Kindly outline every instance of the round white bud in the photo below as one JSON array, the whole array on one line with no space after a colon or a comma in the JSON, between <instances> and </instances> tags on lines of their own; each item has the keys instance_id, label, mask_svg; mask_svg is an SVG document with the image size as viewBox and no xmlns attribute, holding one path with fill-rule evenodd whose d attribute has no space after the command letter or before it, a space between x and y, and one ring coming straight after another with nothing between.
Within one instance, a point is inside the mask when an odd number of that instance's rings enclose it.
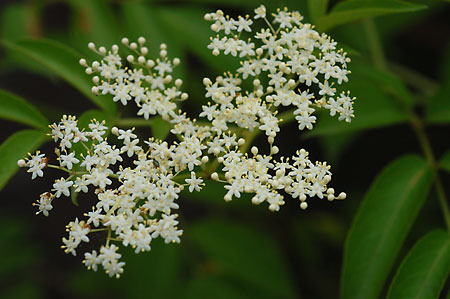
<instances>
[{"instance_id":1,"label":"round white bud","mask_svg":"<svg viewBox=\"0 0 450 299\"><path fill-rule=\"evenodd\" d=\"M255 146L254 145L251 149L251 153L256 156L258 153L258 148Z\"/></svg>"},{"instance_id":2,"label":"round white bud","mask_svg":"<svg viewBox=\"0 0 450 299\"><path fill-rule=\"evenodd\" d=\"M92 79L92 81L94 84L98 84L100 80L98 76L94 76Z\"/></svg>"},{"instance_id":3,"label":"round white bud","mask_svg":"<svg viewBox=\"0 0 450 299\"><path fill-rule=\"evenodd\" d=\"M272 93L273 91L273 87L272 86L268 86L266 90L268 93Z\"/></svg>"},{"instance_id":4,"label":"round white bud","mask_svg":"<svg viewBox=\"0 0 450 299\"><path fill-rule=\"evenodd\" d=\"M244 138L239 138L241 139L238 139L237 143L240 147L241 146L245 144L245 139Z\"/></svg>"},{"instance_id":5,"label":"round white bud","mask_svg":"<svg viewBox=\"0 0 450 299\"><path fill-rule=\"evenodd\" d=\"M141 45L145 44L146 40L144 37L139 37L138 39L138 43Z\"/></svg>"},{"instance_id":6,"label":"round white bud","mask_svg":"<svg viewBox=\"0 0 450 299\"><path fill-rule=\"evenodd\" d=\"M228 193L224 196L224 200L228 202L232 200L232 195Z\"/></svg>"},{"instance_id":7,"label":"round white bud","mask_svg":"<svg viewBox=\"0 0 450 299\"><path fill-rule=\"evenodd\" d=\"M142 47L140 51L143 56L144 56L148 54L148 48L146 47Z\"/></svg>"},{"instance_id":8,"label":"round white bud","mask_svg":"<svg viewBox=\"0 0 450 299\"><path fill-rule=\"evenodd\" d=\"M92 68L88 67L85 69L85 73L88 75L91 75L93 72Z\"/></svg>"},{"instance_id":9,"label":"round white bud","mask_svg":"<svg viewBox=\"0 0 450 299\"><path fill-rule=\"evenodd\" d=\"M133 42L130 44L130 48L133 50L136 50L138 47L137 43Z\"/></svg>"},{"instance_id":10,"label":"round white bud","mask_svg":"<svg viewBox=\"0 0 450 299\"><path fill-rule=\"evenodd\" d=\"M224 162L224 158L223 157L219 157L218 160L219 163L223 163Z\"/></svg>"},{"instance_id":11,"label":"round white bud","mask_svg":"<svg viewBox=\"0 0 450 299\"><path fill-rule=\"evenodd\" d=\"M334 194L335 192L336 191L332 188L328 188L327 190L327 194Z\"/></svg>"},{"instance_id":12,"label":"round white bud","mask_svg":"<svg viewBox=\"0 0 450 299\"><path fill-rule=\"evenodd\" d=\"M155 65L155 62L153 60L149 59L148 61L147 59L147 66L151 68Z\"/></svg>"},{"instance_id":13,"label":"round white bud","mask_svg":"<svg viewBox=\"0 0 450 299\"><path fill-rule=\"evenodd\" d=\"M113 53L117 53L119 49L118 45L115 44L111 46L113 47L111 48Z\"/></svg>"},{"instance_id":14,"label":"round white bud","mask_svg":"<svg viewBox=\"0 0 450 299\"><path fill-rule=\"evenodd\" d=\"M161 50L160 52L160 56L163 58L165 58L167 55L167 51L165 50Z\"/></svg>"},{"instance_id":15,"label":"round white bud","mask_svg":"<svg viewBox=\"0 0 450 299\"><path fill-rule=\"evenodd\" d=\"M144 56L139 56L138 59L138 63L141 64L145 64L146 62L146 60Z\"/></svg>"},{"instance_id":16,"label":"round white bud","mask_svg":"<svg viewBox=\"0 0 450 299\"><path fill-rule=\"evenodd\" d=\"M176 79L175 82L175 86L178 88L180 88L183 82L181 79Z\"/></svg>"},{"instance_id":17,"label":"round white bud","mask_svg":"<svg viewBox=\"0 0 450 299\"><path fill-rule=\"evenodd\" d=\"M253 85L256 87L258 87L261 83L259 79L255 79L254 81L253 79Z\"/></svg>"},{"instance_id":18,"label":"round white bud","mask_svg":"<svg viewBox=\"0 0 450 299\"><path fill-rule=\"evenodd\" d=\"M220 53L221 52L217 49L214 49L212 52L212 53L214 56L218 56Z\"/></svg>"},{"instance_id":19,"label":"round white bud","mask_svg":"<svg viewBox=\"0 0 450 299\"><path fill-rule=\"evenodd\" d=\"M79 60L79 64L82 66L87 67L87 63L86 59L83 58Z\"/></svg>"},{"instance_id":20,"label":"round white bud","mask_svg":"<svg viewBox=\"0 0 450 299\"><path fill-rule=\"evenodd\" d=\"M219 27L217 23L215 23L210 26L210 27L212 31L217 32L219 31Z\"/></svg>"},{"instance_id":21,"label":"round white bud","mask_svg":"<svg viewBox=\"0 0 450 299\"><path fill-rule=\"evenodd\" d=\"M172 80L172 76L171 75L167 75L163 80L163 83L166 84L170 83Z\"/></svg>"},{"instance_id":22,"label":"round white bud","mask_svg":"<svg viewBox=\"0 0 450 299\"><path fill-rule=\"evenodd\" d=\"M324 180L325 183L327 183L331 181L331 176L329 175L325 175Z\"/></svg>"},{"instance_id":23,"label":"round white bud","mask_svg":"<svg viewBox=\"0 0 450 299\"><path fill-rule=\"evenodd\" d=\"M161 50L165 50L167 47L168 46L164 43L162 43L161 45L160 43L160 48Z\"/></svg>"},{"instance_id":24,"label":"round white bud","mask_svg":"<svg viewBox=\"0 0 450 299\"><path fill-rule=\"evenodd\" d=\"M306 202L302 202L300 205L300 208L304 210L308 207L308 204Z\"/></svg>"},{"instance_id":25,"label":"round white bud","mask_svg":"<svg viewBox=\"0 0 450 299\"><path fill-rule=\"evenodd\" d=\"M256 50L256 54L257 56L261 56L263 53L263 49L261 48L257 48Z\"/></svg>"},{"instance_id":26,"label":"round white bud","mask_svg":"<svg viewBox=\"0 0 450 299\"><path fill-rule=\"evenodd\" d=\"M332 194L331 194L327 195L328 202L329 201L333 201L335 198L336 197Z\"/></svg>"},{"instance_id":27,"label":"round white bud","mask_svg":"<svg viewBox=\"0 0 450 299\"><path fill-rule=\"evenodd\" d=\"M210 79L206 77L204 78L203 79L203 84L206 86L213 84L212 83Z\"/></svg>"},{"instance_id":28,"label":"round white bud","mask_svg":"<svg viewBox=\"0 0 450 299\"><path fill-rule=\"evenodd\" d=\"M91 50L95 50L95 48L96 48L94 43L93 42L89 42L88 44L88 48Z\"/></svg>"},{"instance_id":29,"label":"round white bud","mask_svg":"<svg viewBox=\"0 0 450 299\"><path fill-rule=\"evenodd\" d=\"M204 16L204 20L208 21L212 21L212 18L210 13L206 13Z\"/></svg>"},{"instance_id":30,"label":"round white bud","mask_svg":"<svg viewBox=\"0 0 450 299\"><path fill-rule=\"evenodd\" d=\"M346 193L342 192L341 192L338 197L337 199L344 200L346 197Z\"/></svg>"},{"instance_id":31,"label":"round white bud","mask_svg":"<svg viewBox=\"0 0 450 299\"><path fill-rule=\"evenodd\" d=\"M279 178L284 175L285 171L284 173L284 170L278 169L276 172L276 177Z\"/></svg>"},{"instance_id":32,"label":"round white bud","mask_svg":"<svg viewBox=\"0 0 450 299\"><path fill-rule=\"evenodd\" d=\"M27 165L26 161L23 159L21 159L17 161L17 165L20 167L26 167Z\"/></svg>"},{"instance_id":33,"label":"round white bud","mask_svg":"<svg viewBox=\"0 0 450 299\"><path fill-rule=\"evenodd\" d=\"M274 142L274 137L270 136L268 138L268 142L269 144L273 144Z\"/></svg>"},{"instance_id":34,"label":"round white bud","mask_svg":"<svg viewBox=\"0 0 450 299\"><path fill-rule=\"evenodd\" d=\"M273 146L271 149L271 153L272 155L276 155L279 151L279 148L277 146Z\"/></svg>"},{"instance_id":35,"label":"round white bud","mask_svg":"<svg viewBox=\"0 0 450 299\"><path fill-rule=\"evenodd\" d=\"M94 61L92 64L92 68L95 70L98 70L99 66L100 68L100 63L98 61Z\"/></svg>"},{"instance_id":36,"label":"round white bud","mask_svg":"<svg viewBox=\"0 0 450 299\"><path fill-rule=\"evenodd\" d=\"M259 97L263 96L264 93L262 89L258 89L256 92L256 96Z\"/></svg>"},{"instance_id":37,"label":"round white bud","mask_svg":"<svg viewBox=\"0 0 450 299\"><path fill-rule=\"evenodd\" d=\"M128 45L129 43L129 42L128 38L124 37L123 39L122 37L121 43L125 45Z\"/></svg>"},{"instance_id":38,"label":"round white bud","mask_svg":"<svg viewBox=\"0 0 450 299\"><path fill-rule=\"evenodd\" d=\"M304 202L306 199L307 198L305 194L301 194L299 197L300 201Z\"/></svg>"},{"instance_id":39,"label":"round white bud","mask_svg":"<svg viewBox=\"0 0 450 299\"><path fill-rule=\"evenodd\" d=\"M208 162L209 161L209 157L207 156L203 156L201 160L202 163L204 164Z\"/></svg>"},{"instance_id":40,"label":"round white bud","mask_svg":"<svg viewBox=\"0 0 450 299\"><path fill-rule=\"evenodd\" d=\"M183 101L188 99L188 97L189 97L187 93L182 93L181 97L181 101L182 99Z\"/></svg>"},{"instance_id":41,"label":"round white bud","mask_svg":"<svg viewBox=\"0 0 450 299\"><path fill-rule=\"evenodd\" d=\"M180 59L178 58L174 58L173 60L173 64L174 66L178 66L180 63Z\"/></svg>"},{"instance_id":42,"label":"round white bud","mask_svg":"<svg viewBox=\"0 0 450 299\"><path fill-rule=\"evenodd\" d=\"M99 93L99 90L97 86L93 86L91 89L91 92L96 95L100 94Z\"/></svg>"},{"instance_id":43,"label":"round white bud","mask_svg":"<svg viewBox=\"0 0 450 299\"><path fill-rule=\"evenodd\" d=\"M292 88L295 87L296 83L296 81L292 79L290 79L287 84L288 88Z\"/></svg>"},{"instance_id":44,"label":"round white bud","mask_svg":"<svg viewBox=\"0 0 450 299\"><path fill-rule=\"evenodd\" d=\"M132 55L128 55L127 57L127 61L131 63L132 62L134 61L134 56Z\"/></svg>"},{"instance_id":45,"label":"round white bud","mask_svg":"<svg viewBox=\"0 0 450 299\"><path fill-rule=\"evenodd\" d=\"M219 178L218 174L219 173L215 172L211 174L211 179L217 181Z\"/></svg>"},{"instance_id":46,"label":"round white bud","mask_svg":"<svg viewBox=\"0 0 450 299\"><path fill-rule=\"evenodd\" d=\"M111 133L114 135L118 136L119 134L119 129L117 127L113 127L111 130Z\"/></svg>"},{"instance_id":47,"label":"round white bud","mask_svg":"<svg viewBox=\"0 0 450 299\"><path fill-rule=\"evenodd\" d=\"M101 46L98 50L100 54L105 55L107 51L106 52L106 48L102 46L102 48Z\"/></svg>"},{"instance_id":48,"label":"round white bud","mask_svg":"<svg viewBox=\"0 0 450 299\"><path fill-rule=\"evenodd\" d=\"M212 150L213 154L217 156L219 153L220 155L220 149L216 148L215 148Z\"/></svg>"}]
</instances>

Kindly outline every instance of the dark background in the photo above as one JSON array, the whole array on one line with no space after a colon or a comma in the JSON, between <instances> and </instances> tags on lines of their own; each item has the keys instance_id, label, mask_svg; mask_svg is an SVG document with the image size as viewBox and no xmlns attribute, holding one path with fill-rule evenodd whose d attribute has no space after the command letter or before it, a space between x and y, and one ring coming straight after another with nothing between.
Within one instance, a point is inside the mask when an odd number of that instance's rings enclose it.
<instances>
[{"instance_id":1,"label":"dark background","mask_svg":"<svg viewBox=\"0 0 450 299\"><path fill-rule=\"evenodd\" d=\"M65 198L56 200L49 217L35 216L36 209L31 205L41 193L52 188L53 180L60 174L48 169L43 179L31 181L27 171L20 170L1 192L0 227L0 298L19 298L138 297L161 298L189 297L196 298L338 298L344 240L358 205L376 175L388 162L405 153L421 153L420 147L409 125L400 123L383 127L310 137L298 131L294 124L282 128L278 140L281 151L290 154L299 148L307 148L313 160L328 161L332 166L334 189L347 192L347 200L329 203L325 200L311 199L307 211L302 211L296 201L287 199L285 204L278 213L269 212L266 206L252 206L248 196L226 204L222 198L224 192L221 186L212 184L203 192L194 196L184 193L180 201L180 226L184 231L181 244L166 245L156 240L152 242L152 251L136 255L128 248L122 248L125 271L119 280L109 278L100 269L97 274L84 268L81 252L78 256L65 255L60 247L66 224L90 209L94 199L85 194L80 195L78 208ZM215 77L221 65L211 67L195 46L186 46L180 37L186 29L179 26L178 20L168 18L144 19L125 17L123 6L135 4L131 1L102 2L110 21L103 26L89 13L94 5L81 1L1 1L0 6L0 31L2 39L11 40L46 37L65 43L85 55L89 55L86 44L91 41L109 46L125 35L133 39L143 34L154 48L164 40L169 46L169 57L172 52L181 57L184 67L179 71L190 98L183 108L193 115L204 101L201 80L204 76ZM386 57L392 69L402 66L430 82L429 92L409 82L408 86L415 95L418 113L425 116L424 103L450 78L449 7L437 1L424 1L430 5L426 11L376 18ZM82 94L44 68L15 53L0 47L0 87L23 97L35 105L53 122L63 114L79 115L94 107ZM221 1L147 1L142 4L150 11L158 12L158 8L173 9L174 15L184 9L202 13L220 8L231 15L250 13L259 4ZM351 56L355 63L369 63L370 51L361 21L334 28L329 35L357 53ZM429 229L444 226L436 200L431 195L408 237L405 248L409 247ZM449 125L433 125L426 127L435 153L438 158L450 148ZM307 4L301 1L272 1L267 7L287 6L292 10L299 10L308 21ZM14 132L27 127L0 119L0 143ZM161 27L165 34L152 41L152 29L142 25L152 23ZM104 236L98 238L82 248L91 251L104 242ZM449 175L443 174L443 186L450 192ZM53 153L53 144L41 146L41 152ZM366 99L363 93L357 95L356 106ZM132 116L136 112L127 106L124 115ZM223 72L230 67L223 64ZM205 31L210 23L204 22Z\"/></svg>"}]
</instances>

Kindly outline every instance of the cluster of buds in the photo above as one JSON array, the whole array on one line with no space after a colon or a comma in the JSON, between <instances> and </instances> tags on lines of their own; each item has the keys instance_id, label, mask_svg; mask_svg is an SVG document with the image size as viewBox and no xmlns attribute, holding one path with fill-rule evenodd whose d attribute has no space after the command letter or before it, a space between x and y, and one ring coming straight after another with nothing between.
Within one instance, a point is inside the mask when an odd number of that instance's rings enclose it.
<instances>
[{"instance_id":1,"label":"cluster of buds","mask_svg":"<svg viewBox=\"0 0 450 299\"><path fill-rule=\"evenodd\" d=\"M67 175L56 180L51 191L43 193L35 204L43 215L48 216L55 198L93 190L97 200L91 211L84 214L85 220L76 219L67 226L69 237L63 239L63 247L66 253L76 254L79 243L88 242L90 233L107 232L106 242L99 250L85 253L84 264L95 271L100 264L110 276L119 276L123 271L124 262L119 261L118 244L135 248L136 253L151 250L151 240L160 236L166 243L179 242L183 231L178 228L177 214L172 211L179 209L177 202L182 191L201 191L205 178L224 183L224 200L229 201L246 193L253 194L252 204L267 203L270 211L279 211L286 197L298 199L301 209L307 209L307 198L345 199L345 193L337 193L327 185L331 180L330 166L325 162L312 162L306 149L300 149L291 157L281 156L274 142L283 120L277 116L277 106L293 106L291 113L298 122L300 130L313 128L316 118L312 113L318 108L329 109L331 115L339 114L339 119L349 121L353 116L353 100L344 91L334 99L337 90L331 86L347 81L346 64L350 61L342 50L335 51L336 43L326 35L317 33L310 24L303 24L300 13L278 10L271 24L267 18L264 5L255 10L255 19L263 19L269 27L255 33L259 46L250 38L246 41L238 39L241 33L252 32L253 20L246 16L235 20L219 11L205 15L205 19L212 22L211 29L216 32L224 31L225 37L213 37L209 46L214 55L229 54L241 58L241 67L233 74L228 72L214 80L205 77L206 95L214 103L204 106L199 116L208 120L200 122L180 110L177 103L189 97L181 89L182 81L171 76L174 67L180 63L179 59L168 59L166 45L161 45L158 59L151 60L143 37L132 43L125 37L121 44L131 53L124 59L119 54L119 46L115 45L109 50L91 43L87 46L101 56L101 60L88 63L84 58L79 61L93 81L92 93L110 94L113 101L126 105L133 101L137 107L137 115L147 119L157 115L170 124L170 132L179 140L171 143L154 138L141 142L133 129L106 128L105 123L93 119L87 128L79 128L75 116L64 116L59 123L50 126L53 139L58 145L56 152L58 165L50 165L45 155L38 152L26 159L17 161L20 167L28 167L33 179L42 176L44 168L49 167L65 171ZM252 139L260 130L266 134L269 151L263 154L256 146L251 147ZM243 91L242 82L252 77L253 90ZM85 150L76 152L73 144L81 144ZM107 140L106 135L110 132L117 137Z\"/></svg>"}]
</instances>

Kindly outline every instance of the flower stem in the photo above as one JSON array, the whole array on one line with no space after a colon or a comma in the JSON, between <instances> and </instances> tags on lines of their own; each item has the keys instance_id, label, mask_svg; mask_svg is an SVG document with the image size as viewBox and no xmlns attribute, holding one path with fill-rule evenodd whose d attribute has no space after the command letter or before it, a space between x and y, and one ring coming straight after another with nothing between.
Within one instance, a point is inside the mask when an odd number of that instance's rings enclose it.
<instances>
[{"instance_id":1,"label":"flower stem","mask_svg":"<svg viewBox=\"0 0 450 299\"><path fill-rule=\"evenodd\" d=\"M410 123L417 137L426 160L431 167L433 171L435 179L434 180L434 185L445 223L448 231L450 232L450 210L442 184L438 172L438 164L434 156L431 145L424 129L424 124L411 108L404 105L401 105L409 117ZM383 70L387 70L387 65L375 23L372 19L366 19L364 22L365 29L372 53L372 59L375 66Z\"/></svg>"},{"instance_id":2,"label":"flower stem","mask_svg":"<svg viewBox=\"0 0 450 299\"><path fill-rule=\"evenodd\" d=\"M417 117L411 119L411 124L415 132L421 146L424 154L427 161L432 167L435 176L434 185L437 197L440 204L446 226L448 231L450 232L450 209L448 204L443 186L439 176L438 170L439 166L435 158L428 138L422 125L420 121Z\"/></svg>"},{"instance_id":3,"label":"flower stem","mask_svg":"<svg viewBox=\"0 0 450 299\"><path fill-rule=\"evenodd\" d=\"M151 125L152 123L152 119L148 120L141 118L123 118L121 119L117 119L116 122L117 126L122 127L147 127Z\"/></svg>"},{"instance_id":4,"label":"flower stem","mask_svg":"<svg viewBox=\"0 0 450 299\"><path fill-rule=\"evenodd\" d=\"M369 43L372 54L372 58L374 65L383 70L386 70L387 68L386 60L383 51L375 23L373 19L369 18L364 20L363 24L367 35L367 42Z\"/></svg>"}]
</instances>

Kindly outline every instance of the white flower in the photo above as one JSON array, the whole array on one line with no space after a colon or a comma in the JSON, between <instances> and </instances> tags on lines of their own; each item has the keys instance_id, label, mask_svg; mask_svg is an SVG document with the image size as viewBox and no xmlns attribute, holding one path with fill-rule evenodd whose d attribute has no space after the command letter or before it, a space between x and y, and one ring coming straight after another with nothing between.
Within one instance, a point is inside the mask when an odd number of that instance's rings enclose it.
<instances>
[{"instance_id":1,"label":"white flower","mask_svg":"<svg viewBox=\"0 0 450 299\"><path fill-rule=\"evenodd\" d=\"M189 184L189 191L192 192L195 190L196 191L201 191L201 186L203 182L204 181L200 178L196 178L195 172L191 172L191 178L189 179L185 179L186 183Z\"/></svg>"},{"instance_id":2,"label":"white flower","mask_svg":"<svg viewBox=\"0 0 450 299\"><path fill-rule=\"evenodd\" d=\"M265 18L266 16L266 9L264 5L260 5L259 7L254 10L255 14L255 19L261 18Z\"/></svg>"},{"instance_id":3,"label":"white flower","mask_svg":"<svg viewBox=\"0 0 450 299\"><path fill-rule=\"evenodd\" d=\"M66 196L70 196L70 192L69 188L73 185L73 181L65 181L65 179L66 178L62 177L58 180L57 179L53 185L53 191L56 191L56 195L55 193L56 198L58 198L63 194Z\"/></svg>"},{"instance_id":4,"label":"white flower","mask_svg":"<svg viewBox=\"0 0 450 299\"><path fill-rule=\"evenodd\" d=\"M38 150L35 155L30 155L30 156L27 160L26 164L29 168L28 172L32 172L32 179L34 179L38 176L43 177L43 173L42 169L43 169L47 166L46 162L45 155L40 153Z\"/></svg>"},{"instance_id":5,"label":"white flower","mask_svg":"<svg viewBox=\"0 0 450 299\"><path fill-rule=\"evenodd\" d=\"M41 194L39 199L36 203L32 204L38 206L39 210L37 213L37 214L41 213L45 216L47 216L49 215L49 211L53 209L52 202L54 195L48 192L46 192Z\"/></svg>"},{"instance_id":6,"label":"white flower","mask_svg":"<svg viewBox=\"0 0 450 299\"><path fill-rule=\"evenodd\" d=\"M93 269L91 270L97 271L97 266L102 263L102 258L98 256L97 257L97 253L94 249L91 254L87 252L84 254L85 258L83 261L83 262L88 268L89 269Z\"/></svg>"},{"instance_id":7,"label":"white flower","mask_svg":"<svg viewBox=\"0 0 450 299\"><path fill-rule=\"evenodd\" d=\"M80 162L79 159L75 158L75 154L76 153L72 152L68 155L65 155L61 154L60 157L61 166L63 167L67 167L68 169L72 169L73 164L76 164Z\"/></svg>"}]
</instances>

